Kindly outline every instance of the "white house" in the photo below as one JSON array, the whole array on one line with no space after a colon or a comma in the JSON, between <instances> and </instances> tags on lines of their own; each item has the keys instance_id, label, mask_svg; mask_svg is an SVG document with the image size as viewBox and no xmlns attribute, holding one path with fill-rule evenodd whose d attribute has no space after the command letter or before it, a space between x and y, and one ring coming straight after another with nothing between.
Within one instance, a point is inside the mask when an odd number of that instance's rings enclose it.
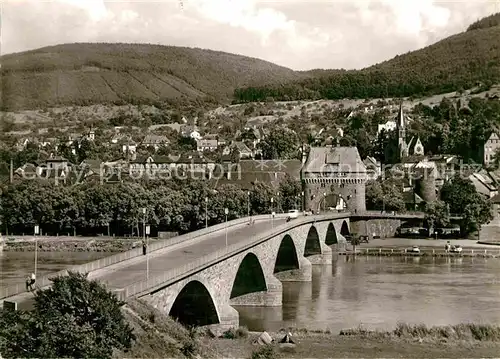
<instances>
[{"instance_id":1,"label":"white house","mask_svg":"<svg viewBox=\"0 0 500 359\"><path fill-rule=\"evenodd\" d=\"M383 130L387 133L395 130L397 126L396 121L392 120L390 120L383 124L378 124L378 129L377 134L378 134Z\"/></svg>"},{"instance_id":2,"label":"white house","mask_svg":"<svg viewBox=\"0 0 500 359\"><path fill-rule=\"evenodd\" d=\"M197 140L197 151L199 152L208 151L212 151L217 150L218 146L218 140L216 139L199 139L201 140Z\"/></svg>"}]
</instances>

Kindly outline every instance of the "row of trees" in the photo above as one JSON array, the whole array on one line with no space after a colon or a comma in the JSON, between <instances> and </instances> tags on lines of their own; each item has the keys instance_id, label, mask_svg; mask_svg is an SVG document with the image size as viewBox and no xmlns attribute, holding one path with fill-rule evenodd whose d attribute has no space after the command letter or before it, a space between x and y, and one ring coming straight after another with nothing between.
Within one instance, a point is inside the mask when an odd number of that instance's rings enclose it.
<instances>
[{"instance_id":1,"label":"row of trees","mask_svg":"<svg viewBox=\"0 0 500 359\"><path fill-rule=\"evenodd\" d=\"M34 225L39 225L43 232L53 234L66 232L84 234L107 233L120 235L138 232L143 220L143 208L146 208L146 222L153 226L153 231L189 232L203 227L207 217L209 226L221 222L225 219L224 211L226 207L229 211L228 220L244 216L250 211L251 215L262 214L294 208L299 204L301 183L287 176L280 184L277 190L263 183L258 183L249 191L244 190L235 185L221 185L216 191L211 188L208 182L192 180L178 180L124 183L112 185L102 185L98 183L88 183L72 186L56 186L53 182L37 180L26 180L13 185L5 189L0 198L0 213L3 225L3 231L9 233L32 233ZM270 197L274 197L273 208Z\"/></svg>"}]
</instances>

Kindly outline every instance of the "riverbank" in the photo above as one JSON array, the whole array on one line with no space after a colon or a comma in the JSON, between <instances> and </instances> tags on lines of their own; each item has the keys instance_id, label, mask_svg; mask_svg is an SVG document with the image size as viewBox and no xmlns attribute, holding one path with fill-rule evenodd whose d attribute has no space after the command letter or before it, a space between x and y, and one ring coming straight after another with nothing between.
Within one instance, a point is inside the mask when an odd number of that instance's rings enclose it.
<instances>
[{"instance_id":1,"label":"riverbank","mask_svg":"<svg viewBox=\"0 0 500 359\"><path fill-rule=\"evenodd\" d=\"M464 257L476 258L474 257L485 258L500 258L500 249L464 249L459 253L446 252L445 250L441 250L426 248L419 248L419 252L412 251L412 249L388 248L383 247L375 248L356 248L356 256L366 256L397 257L445 257L449 258ZM346 255L350 256L354 254L353 250L339 253L341 255Z\"/></svg>"},{"instance_id":2,"label":"riverbank","mask_svg":"<svg viewBox=\"0 0 500 359\"><path fill-rule=\"evenodd\" d=\"M3 252L31 252L35 251L35 244L39 252L117 252L127 251L141 245L141 239L137 238L89 237L73 237L69 236L49 237L39 237L27 236L25 237L11 237L4 239Z\"/></svg>"},{"instance_id":3,"label":"riverbank","mask_svg":"<svg viewBox=\"0 0 500 359\"><path fill-rule=\"evenodd\" d=\"M399 325L395 330L388 332L380 332L366 331L361 328L333 333L326 331L312 331L292 328L269 334L275 341L269 345L262 345L254 343L261 333L250 333L243 328L226 333L225 338L216 338L205 330L191 331L140 300L130 300L124 308L124 315L134 329L137 339L132 348L127 353L119 352L115 353L115 358L166 358L181 358L192 355L207 358L260 358L264 359L285 358L369 358L392 357L417 358L468 357L496 357L500 351L500 327L489 325L464 324L452 326L428 328L424 326ZM296 345L282 345L277 343L289 331Z\"/></svg>"}]
</instances>

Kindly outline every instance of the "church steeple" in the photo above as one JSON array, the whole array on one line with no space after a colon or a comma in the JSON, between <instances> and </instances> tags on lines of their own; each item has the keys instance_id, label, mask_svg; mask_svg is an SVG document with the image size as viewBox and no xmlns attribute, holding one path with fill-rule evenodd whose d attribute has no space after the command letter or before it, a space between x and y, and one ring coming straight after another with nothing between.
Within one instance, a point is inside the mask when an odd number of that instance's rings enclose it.
<instances>
[{"instance_id":1,"label":"church steeple","mask_svg":"<svg viewBox=\"0 0 500 359\"><path fill-rule=\"evenodd\" d=\"M398 144L400 159L401 161L404 157L408 156L408 147L406 141L406 125L405 116L403 110L403 103L401 100L398 115L396 119L396 126L398 133Z\"/></svg>"},{"instance_id":2,"label":"church steeple","mask_svg":"<svg viewBox=\"0 0 500 359\"><path fill-rule=\"evenodd\" d=\"M400 103L398 115L397 120L397 124L398 128L405 128L405 124L403 108L403 102L401 101Z\"/></svg>"}]
</instances>

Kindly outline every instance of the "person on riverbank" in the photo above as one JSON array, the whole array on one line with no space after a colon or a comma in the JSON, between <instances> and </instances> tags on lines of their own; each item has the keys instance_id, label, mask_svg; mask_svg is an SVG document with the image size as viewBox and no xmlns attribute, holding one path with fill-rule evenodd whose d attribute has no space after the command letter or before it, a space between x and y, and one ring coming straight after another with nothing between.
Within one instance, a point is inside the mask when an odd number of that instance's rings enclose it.
<instances>
[{"instance_id":1,"label":"person on riverbank","mask_svg":"<svg viewBox=\"0 0 500 359\"><path fill-rule=\"evenodd\" d=\"M34 287L36 280L36 275L33 273L32 272L31 276L26 279L26 289L27 291L31 291L35 288Z\"/></svg>"},{"instance_id":2,"label":"person on riverbank","mask_svg":"<svg viewBox=\"0 0 500 359\"><path fill-rule=\"evenodd\" d=\"M146 255L147 251L147 246L145 241L143 239L142 242L143 255Z\"/></svg>"},{"instance_id":3,"label":"person on riverbank","mask_svg":"<svg viewBox=\"0 0 500 359\"><path fill-rule=\"evenodd\" d=\"M451 245L450 241L447 241L446 245L445 246L445 252L448 253L449 253L450 249L451 249Z\"/></svg>"}]
</instances>

